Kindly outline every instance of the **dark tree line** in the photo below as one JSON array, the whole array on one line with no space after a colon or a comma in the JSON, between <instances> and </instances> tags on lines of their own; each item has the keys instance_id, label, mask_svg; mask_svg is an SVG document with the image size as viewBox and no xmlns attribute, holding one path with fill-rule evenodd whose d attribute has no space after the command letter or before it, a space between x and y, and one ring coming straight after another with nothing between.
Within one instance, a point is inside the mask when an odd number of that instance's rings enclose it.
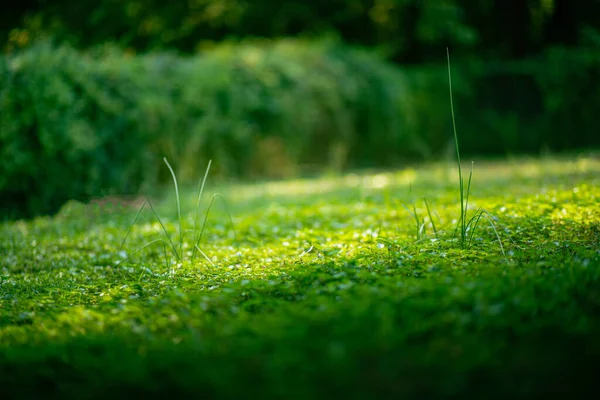
<instances>
[{"instance_id":1,"label":"dark tree line","mask_svg":"<svg viewBox=\"0 0 600 400\"><path fill-rule=\"evenodd\" d=\"M109 42L140 52L167 48L187 53L197 51L203 44L228 39L235 40L250 37L266 38L303 35L308 37L335 35L352 44L379 48L392 60L403 63L416 63L436 60L446 46L452 46L454 54L468 54L491 58L514 59L536 54L547 47L555 45L574 46L598 42L600 35L600 1L593 0L286 0L183 0L170 2L155 0L7 0L0 15L0 39L6 52L26 45L39 36L51 37L83 48Z\"/></svg>"}]
</instances>

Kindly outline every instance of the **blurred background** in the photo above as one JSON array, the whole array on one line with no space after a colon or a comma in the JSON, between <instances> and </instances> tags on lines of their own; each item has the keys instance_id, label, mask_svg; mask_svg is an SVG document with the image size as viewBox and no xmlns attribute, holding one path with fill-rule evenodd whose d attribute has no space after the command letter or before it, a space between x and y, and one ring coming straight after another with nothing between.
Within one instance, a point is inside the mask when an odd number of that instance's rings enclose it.
<instances>
[{"instance_id":1,"label":"blurred background","mask_svg":"<svg viewBox=\"0 0 600 400\"><path fill-rule=\"evenodd\" d=\"M338 173L363 168L396 168L407 163L436 160L453 154L452 127L449 103L446 47L451 50L454 96L461 150L464 154L491 157L575 151L600 147L597 118L600 111L600 0L182 0L169 2L152 0L7 0L3 3L0 24L0 213L4 218L25 217L56 212L66 200L113 194L129 194L157 187L171 179L161 159L167 157L184 183L201 177L209 159L213 159L212 176L248 180L282 178L326 172Z\"/></svg>"}]
</instances>

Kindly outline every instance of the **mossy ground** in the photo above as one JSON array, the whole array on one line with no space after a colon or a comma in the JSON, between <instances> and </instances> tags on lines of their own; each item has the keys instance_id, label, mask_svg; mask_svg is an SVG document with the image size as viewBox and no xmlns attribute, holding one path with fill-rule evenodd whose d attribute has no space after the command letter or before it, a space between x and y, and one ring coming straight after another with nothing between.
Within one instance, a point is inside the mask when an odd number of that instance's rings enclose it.
<instances>
[{"instance_id":1,"label":"mossy ground","mask_svg":"<svg viewBox=\"0 0 600 400\"><path fill-rule=\"evenodd\" d=\"M120 245L137 211L111 212L71 203L56 216L2 224L0 246L0 390L6 398L124 398L138 395L147 397L270 398L476 397L481 398L519 397L531 398L559 392L572 397L597 388L595 372L600 362L600 160L592 155L566 159L522 160L476 164L470 201L471 213L479 206L493 214L506 230L498 228L506 254L502 253L494 232L486 222L479 225L470 248L461 248L454 230L460 211L456 171L452 165L430 165L389 173L347 175L343 177L218 187L228 202L235 226L235 236L219 203L212 208L201 247L215 265L200 257L192 262L189 233L182 263L159 243L133 255L133 250L157 237L159 226L150 213L144 212L121 250ZM171 195L156 208L178 245L176 209ZM184 190L183 205L186 227L193 227L194 190ZM417 226L403 204L427 221L417 240ZM424 196L432 209L437 236L427 218ZM209 182L207 193L218 190ZM132 257L119 264L125 254Z\"/></svg>"}]
</instances>

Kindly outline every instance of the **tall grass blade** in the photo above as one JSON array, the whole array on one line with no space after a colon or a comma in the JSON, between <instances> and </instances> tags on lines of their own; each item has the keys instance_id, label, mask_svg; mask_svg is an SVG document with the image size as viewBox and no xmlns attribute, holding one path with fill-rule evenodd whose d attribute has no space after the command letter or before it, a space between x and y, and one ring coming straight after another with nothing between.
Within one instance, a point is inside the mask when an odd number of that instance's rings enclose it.
<instances>
[{"instance_id":1,"label":"tall grass blade","mask_svg":"<svg viewBox=\"0 0 600 400\"><path fill-rule=\"evenodd\" d=\"M214 267L215 265L209 257L196 245L195 247L200 254Z\"/></svg>"},{"instance_id":2,"label":"tall grass blade","mask_svg":"<svg viewBox=\"0 0 600 400\"><path fill-rule=\"evenodd\" d=\"M203 194L205 185L210 169L213 160L209 160L203 179L199 183L197 194L197 198L195 214L194 218L193 239L193 243L197 243L197 236L198 232L197 228L198 222L199 211L201 199ZM195 245L192 252L192 263L195 259L196 253L198 246Z\"/></svg>"},{"instance_id":3,"label":"tall grass blade","mask_svg":"<svg viewBox=\"0 0 600 400\"><path fill-rule=\"evenodd\" d=\"M449 87L449 94L453 127L458 170L460 199L461 216L458 222L460 226L460 234L461 246L464 246L465 242L466 230L465 207L464 200L464 183L462 173L458 138L456 124L455 114L453 100L452 80L451 73L451 68L449 48L446 48L447 52L448 75Z\"/></svg>"},{"instance_id":4,"label":"tall grass blade","mask_svg":"<svg viewBox=\"0 0 600 400\"><path fill-rule=\"evenodd\" d=\"M194 230L185 230L181 210L181 204L177 179L174 171L166 158L162 158L171 173L175 190L177 210L179 225L179 247L175 244L160 217L151 203L147 198L138 212L133 222L129 228L121 245L121 250L140 215L147 203L161 228L165 238L152 241L137 249L133 254L155 243L162 242L165 253L165 259L167 263L167 267L172 264L169 255L166 250L169 245L174 256L179 263L183 262L184 252L184 236L191 232L193 236L192 261L198 252L213 266L215 265L206 254L200 249L199 245L203 236L210 211L216 199L220 198L228 216L234 241L237 242L237 236L229 208L224 198L221 194L217 193L213 195L207 208L201 228L198 230L199 208L212 161L210 160L204 175L198 186L196 208L194 222ZM129 256L119 262L119 264L131 257ZM159 235L161 231L154 227Z\"/></svg>"},{"instance_id":5,"label":"tall grass blade","mask_svg":"<svg viewBox=\"0 0 600 400\"><path fill-rule=\"evenodd\" d=\"M464 198L465 200L464 213L461 217L463 221L466 221L468 216L468 206L470 194L472 178L473 174L474 162L472 162L471 165L469 176L468 180L466 193ZM466 224L463 224L464 236L466 239L468 228L468 223L464 223Z\"/></svg>"},{"instance_id":6,"label":"tall grass blade","mask_svg":"<svg viewBox=\"0 0 600 400\"><path fill-rule=\"evenodd\" d=\"M493 218L488 212L484 211L483 210L484 217L490 224L495 234L499 244L502 253L505 258L506 256L502 242L494 222L493 223Z\"/></svg>"},{"instance_id":7,"label":"tall grass blade","mask_svg":"<svg viewBox=\"0 0 600 400\"><path fill-rule=\"evenodd\" d=\"M177 250L177 248L173 242L167 230L159 216L152 205L152 204L149 200L148 203L150 207L150 208L160 225L167 239L170 244L174 254L178 261L181 262L182 260L180 254Z\"/></svg>"},{"instance_id":8,"label":"tall grass blade","mask_svg":"<svg viewBox=\"0 0 600 400\"><path fill-rule=\"evenodd\" d=\"M224 206L229 218L230 224L234 237L234 242L237 242L237 236L235 232L235 229L232 218L224 198L220 193L214 193L205 213L204 219L200 230L197 242L194 245L200 250L199 246L201 242L206 226L208 216L213 205L215 200L218 198L220 198Z\"/></svg>"},{"instance_id":9,"label":"tall grass blade","mask_svg":"<svg viewBox=\"0 0 600 400\"><path fill-rule=\"evenodd\" d=\"M499 244L502 253L505 258L506 256L503 244L496 226L495 218L491 215L488 211L480 209L469 221L468 225L468 229L470 229L470 233L468 241L467 247L470 247L474 234L474 233L478 226L481 219L487 220L491 227L494 232ZM497 224L504 228L506 230L501 224ZM512 240L509 235L509 239Z\"/></svg>"},{"instance_id":10,"label":"tall grass blade","mask_svg":"<svg viewBox=\"0 0 600 400\"><path fill-rule=\"evenodd\" d=\"M128 237L131 232L133 227L137 221L146 204L148 204L150 200L146 199L138 211L132 223L129 227L123 240L119 248L119 251L121 251Z\"/></svg>"},{"instance_id":11,"label":"tall grass blade","mask_svg":"<svg viewBox=\"0 0 600 400\"><path fill-rule=\"evenodd\" d=\"M509 230L501 223L497 222L497 218L494 218L494 221L495 219L497 225L503 230L506 236L512 244L516 247L520 247L513 239Z\"/></svg>"},{"instance_id":12,"label":"tall grass blade","mask_svg":"<svg viewBox=\"0 0 600 400\"><path fill-rule=\"evenodd\" d=\"M423 198L426 208L434 233L434 234L437 238L438 235L434 220L428 202L426 198Z\"/></svg>"},{"instance_id":13,"label":"tall grass blade","mask_svg":"<svg viewBox=\"0 0 600 400\"><path fill-rule=\"evenodd\" d=\"M478 209L470 220L468 221L466 230L467 230L468 234L469 232L467 242L465 246L468 249L471 245L474 234L479 223L481 218L482 218L483 210L479 209Z\"/></svg>"},{"instance_id":14,"label":"tall grass blade","mask_svg":"<svg viewBox=\"0 0 600 400\"><path fill-rule=\"evenodd\" d=\"M174 171L169 163L164 156L163 160L167 166L172 176L174 184L176 197L177 208L179 224L179 255L183 256L183 231L184 231L182 218L179 193L177 180ZM180 262L182 261L180 256L177 256ZM159 216L155 213L157 217Z\"/></svg>"}]
</instances>

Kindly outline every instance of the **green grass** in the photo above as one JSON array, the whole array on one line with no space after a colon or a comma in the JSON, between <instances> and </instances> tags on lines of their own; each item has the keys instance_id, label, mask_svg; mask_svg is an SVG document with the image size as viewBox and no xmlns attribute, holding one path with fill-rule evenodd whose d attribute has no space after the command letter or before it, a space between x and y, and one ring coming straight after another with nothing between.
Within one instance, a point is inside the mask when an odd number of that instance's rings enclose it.
<instances>
[{"instance_id":1,"label":"green grass","mask_svg":"<svg viewBox=\"0 0 600 400\"><path fill-rule=\"evenodd\" d=\"M448 48L446 48L447 56L447 61L449 92L449 99L455 146L457 167L459 182L460 214L456 228L459 234L461 248L465 249L471 246L476 231L482 219L486 220L491 228L494 232L503 255L505 255L503 244L497 229L498 219L488 211L479 207L469 219L468 212L469 198L471 191L471 186L473 175L474 162L471 162L471 166L466 189L462 172L462 166L460 154L460 149L456 124L456 120L453 97L450 53ZM435 232L434 222L430 215L430 220ZM427 209L430 214L429 206L426 202ZM506 233L506 229L501 225L500 226ZM418 221L415 209L415 219Z\"/></svg>"},{"instance_id":2,"label":"green grass","mask_svg":"<svg viewBox=\"0 0 600 400\"><path fill-rule=\"evenodd\" d=\"M56 216L0 225L0 383L3 398L112 398L182 396L218 398L371 398L375 395L391 398L465 397L482 398L534 398L558 392L570 398L595 389L600 350L600 159L593 155L558 159L479 162L466 211L456 202L456 168L442 163L386 173L346 175L342 177L226 186L207 183L226 198L236 229L232 232L227 212L217 206L208 213L210 198L200 200L196 188L179 188L179 215L172 194L154 207L156 212L144 211L132 227L137 210L91 214L85 206L73 202ZM133 255L134 250L165 235L154 215L160 215L164 230L177 239L182 226L198 227L198 215L206 215L201 248L211 261L192 257L195 246L175 241L180 258L151 245ZM454 231L461 213L482 208L499 218L514 242L504 241L504 256L492 227L481 224L466 247ZM415 220L401 205L415 204L409 209L425 227L415 241ZM131 232L123 249L119 248L129 227Z\"/></svg>"},{"instance_id":3,"label":"green grass","mask_svg":"<svg viewBox=\"0 0 600 400\"><path fill-rule=\"evenodd\" d=\"M182 215L179 191L179 185L177 181L176 174L166 158L163 159L172 177L174 188L178 225L177 231L179 238L177 246L174 242L172 238L150 200L146 199L138 211L123 240L119 253L124 254L124 258L117 263L117 266L121 263L128 261L131 257L150 246L162 243L165 255L165 261L167 266L171 264L171 260L168 254L167 248L169 247L178 267L184 262L185 253L183 248L190 247L190 243L186 242L184 238L186 234L193 233L191 257L192 264L195 260L198 252L213 266L215 266L208 256L201 250L200 246L210 211L215 200L220 199L224 200L219 193L214 193L206 210L201 228L198 225L201 202L207 178L209 173L212 160L208 163L203 179L199 181L198 187L196 204L192 230L186 230ZM162 238L152 240L142 245L131 254L123 253L123 248L133 227L138 220L146 205L148 205L156 222L160 225L160 230L155 228L158 234L162 234ZM227 210L232 229L234 229L231 215Z\"/></svg>"}]
</instances>

